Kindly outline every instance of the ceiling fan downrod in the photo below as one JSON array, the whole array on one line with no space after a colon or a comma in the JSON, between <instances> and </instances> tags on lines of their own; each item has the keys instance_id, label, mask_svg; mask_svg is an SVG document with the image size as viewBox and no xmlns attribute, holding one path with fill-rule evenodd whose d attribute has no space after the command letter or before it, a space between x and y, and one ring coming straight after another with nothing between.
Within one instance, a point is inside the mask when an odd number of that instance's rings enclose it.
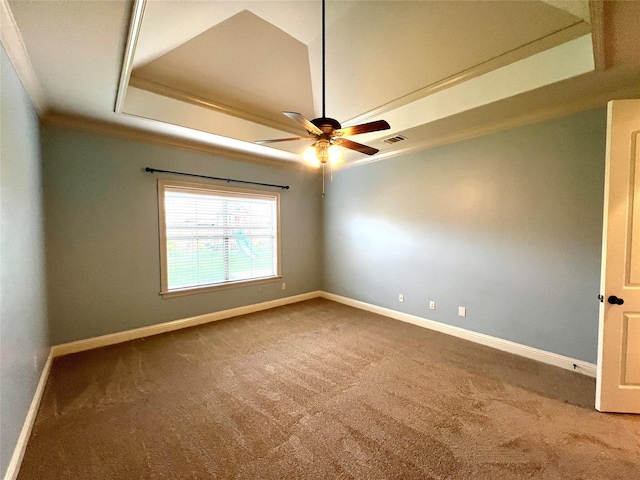
<instances>
[{"instance_id":1,"label":"ceiling fan downrod","mask_svg":"<svg viewBox=\"0 0 640 480\"><path fill-rule=\"evenodd\" d=\"M384 119L344 128L337 120L326 116L326 0L322 0L322 30L321 34L322 46L322 117L310 120L300 113L288 111L282 112L288 117L303 127L307 132L307 136L255 141L259 144L264 144L300 140L314 140L313 144L304 152L303 157L317 166L323 166L327 163L332 165L341 161L343 147L367 155L372 155L378 152L378 149L349 140L344 137L389 129L390 125Z\"/></svg>"},{"instance_id":2,"label":"ceiling fan downrod","mask_svg":"<svg viewBox=\"0 0 640 480\"><path fill-rule=\"evenodd\" d=\"M326 119L326 77L325 73L326 63L326 34L325 21L326 23L325 14L325 4L326 0L322 0L322 117Z\"/></svg>"}]
</instances>

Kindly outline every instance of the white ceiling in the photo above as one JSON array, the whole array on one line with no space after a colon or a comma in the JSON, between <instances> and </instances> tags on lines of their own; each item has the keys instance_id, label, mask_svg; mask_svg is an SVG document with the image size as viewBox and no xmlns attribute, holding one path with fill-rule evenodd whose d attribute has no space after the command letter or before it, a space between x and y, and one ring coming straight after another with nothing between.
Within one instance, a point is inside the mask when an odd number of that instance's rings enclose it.
<instances>
[{"instance_id":1,"label":"white ceiling","mask_svg":"<svg viewBox=\"0 0 640 480\"><path fill-rule=\"evenodd\" d=\"M144 132L217 150L222 149L231 156L293 162L308 142L285 142L271 147L254 145L253 140L303 135L304 131L280 113L284 110L301 112L309 118L322 116L321 7L320 1L89 1L85 2L2 0L2 41L33 98L41 91L40 113L45 122ZM350 151L346 163L356 164L591 107L618 96L640 96L640 55L635 33L640 17L639 2L603 2L594 2L591 18L586 1L360 1L327 1L326 82L326 114L347 125L384 118L391 124L391 130L353 137L382 151L372 158ZM408 140L389 146L381 140L400 133ZM143 11L138 22L133 14L136 5ZM114 113L119 93L123 112ZM608 68L595 69L593 44L596 60Z\"/></svg>"}]
</instances>

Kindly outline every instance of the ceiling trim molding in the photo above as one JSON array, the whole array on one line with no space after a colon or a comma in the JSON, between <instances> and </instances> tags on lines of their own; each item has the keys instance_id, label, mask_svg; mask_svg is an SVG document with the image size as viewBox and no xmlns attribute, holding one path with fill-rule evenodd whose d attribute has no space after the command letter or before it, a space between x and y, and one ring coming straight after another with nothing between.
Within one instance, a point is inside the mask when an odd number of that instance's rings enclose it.
<instances>
[{"instance_id":1,"label":"ceiling trim molding","mask_svg":"<svg viewBox=\"0 0 640 480\"><path fill-rule=\"evenodd\" d=\"M133 87L200 107L206 108L223 114L228 115L292 134L299 135L303 129L295 127L289 123L281 123L277 121L218 103L213 102L204 98L154 82L134 76L130 77L129 85Z\"/></svg>"},{"instance_id":2,"label":"ceiling trim molding","mask_svg":"<svg viewBox=\"0 0 640 480\"><path fill-rule=\"evenodd\" d=\"M500 55L445 79L424 87L343 122L346 126L359 123L382 116L386 113L434 94L513 63L580 37L591 32L591 27L586 22L580 21L565 28Z\"/></svg>"},{"instance_id":3,"label":"ceiling trim molding","mask_svg":"<svg viewBox=\"0 0 640 480\"><path fill-rule=\"evenodd\" d=\"M35 72L34 68L14 17L7 0L0 0L0 39L5 49L10 60L13 65L24 88L40 118L43 118L47 114L48 106L44 92Z\"/></svg>"},{"instance_id":4,"label":"ceiling trim molding","mask_svg":"<svg viewBox=\"0 0 640 480\"><path fill-rule=\"evenodd\" d=\"M132 9L131 19L129 29L123 60L114 109L114 113L121 113L130 79L132 70L134 57L143 17L146 4L146 0L135 0Z\"/></svg>"},{"instance_id":5,"label":"ceiling trim molding","mask_svg":"<svg viewBox=\"0 0 640 480\"><path fill-rule=\"evenodd\" d=\"M148 143L164 147L217 156L222 158L281 168L289 168L306 170L302 162L293 162L271 159L251 154L222 148L205 143L141 129L129 126L97 120L85 117L50 111L41 121L44 125L81 131L95 134Z\"/></svg>"},{"instance_id":6,"label":"ceiling trim molding","mask_svg":"<svg viewBox=\"0 0 640 480\"><path fill-rule=\"evenodd\" d=\"M606 62L605 39L604 12L604 0L589 0L589 8L592 30L592 38L594 61L595 69L599 71L606 70L607 66Z\"/></svg>"},{"instance_id":7,"label":"ceiling trim molding","mask_svg":"<svg viewBox=\"0 0 640 480\"><path fill-rule=\"evenodd\" d=\"M423 98L415 102L386 113L384 117L392 127L391 133L407 133L411 139L411 129L433 123L443 119L491 105L531 91L540 91L545 87L586 74L593 74L593 55L590 34L583 36L467 81ZM378 133L364 135L359 139L364 143L380 138ZM531 108L535 109L550 103L543 100L532 104ZM410 145L406 142L397 146L401 148ZM477 119L482 123L492 122L486 119ZM465 128L455 125L449 125L453 129ZM512 116L506 111L506 116Z\"/></svg>"},{"instance_id":8,"label":"ceiling trim molding","mask_svg":"<svg viewBox=\"0 0 640 480\"><path fill-rule=\"evenodd\" d=\"M470 128L409 145L401 149L383 153L343 165L339 168L351 168L389 159L414 152L428 149L515 128L577 113L606 105L611 99L634 97L638 94L638 85L632 85L618 89L613 92L607 91L588 98L580 99L565 104L552 106L540 109L533 112L515 116L500 122L495 122L480 126Z\"/></svg>"}]
</instances>

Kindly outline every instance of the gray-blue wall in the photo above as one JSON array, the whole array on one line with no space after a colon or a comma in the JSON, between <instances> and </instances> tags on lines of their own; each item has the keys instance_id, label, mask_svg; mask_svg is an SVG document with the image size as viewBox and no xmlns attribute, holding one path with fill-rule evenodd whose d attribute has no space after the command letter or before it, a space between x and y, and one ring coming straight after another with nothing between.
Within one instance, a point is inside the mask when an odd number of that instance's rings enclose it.
<instances>
[{"instance_id":1,"label":"gray-blue wall","mask_svg":"<svg viewBox=\"0 0 640 480\"><path fill-rule=\"evenodd\" d=\"M606 125L606 110L598 109L337 172L328 187L324 211L324 241L325 263L324 290L344 296L594 363L597 356L598 313ZM467 318L457 317L458 305L467 307ZM436 301L437 310L428 310L429 300ZM403 304L397 300L401 292L406 297Z\"/></svg>"},{"instance_id":2,"label":"gray-blue wall","mask_svg":"<svg viewBox=\"0 0 640 480\"><path fill-rule=\"evenodd\" d=\"M316 173L300 168L282 168L229 160L199 153L167 148L157 145L52 127L42 127L44 189L46 210L47 260L49 287L49 314L53 343L57 344L227 309L318 290L322 280L321 180ZM236 288L207 293L164 299L159 295L160 283L157 178L167 174L150 174L142 171L146 167L277 184L289 184L291 189L281 191L282 274L288 288L282 291L280 282Z\"/></svg>"},{"instance_id":3,"label":"gray-blue wall","mask_svg":"<svg viewBox=\"0 0 640 480\"><path fill-rule=\"evenodd\" d=\"M46 311L43 208L42 204L39 120L8 58L4 48L0 46L0 91L0 260L0 477L4 477L36 388L48 351L48 328Z\"/></svg>"}]
</instances>

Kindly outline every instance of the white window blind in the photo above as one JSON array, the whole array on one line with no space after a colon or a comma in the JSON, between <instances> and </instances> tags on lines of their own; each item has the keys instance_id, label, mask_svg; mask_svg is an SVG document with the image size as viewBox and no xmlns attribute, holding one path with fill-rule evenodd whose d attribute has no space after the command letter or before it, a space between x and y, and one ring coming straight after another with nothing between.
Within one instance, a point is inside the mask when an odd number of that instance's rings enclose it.
<instances>
[{"instance_id":1,"label":"white window blind","mask_svg":"<svg viewBox=\"0 0 640 480\"><path fill-rule=\"evenodd\" d=\"M164 254L163 291L168 292L270 278L278 276L278 195L270 193L264 194L223 189L214 186L161 184L161 201L164 212Z\"/></svg>"}]
</instances>

